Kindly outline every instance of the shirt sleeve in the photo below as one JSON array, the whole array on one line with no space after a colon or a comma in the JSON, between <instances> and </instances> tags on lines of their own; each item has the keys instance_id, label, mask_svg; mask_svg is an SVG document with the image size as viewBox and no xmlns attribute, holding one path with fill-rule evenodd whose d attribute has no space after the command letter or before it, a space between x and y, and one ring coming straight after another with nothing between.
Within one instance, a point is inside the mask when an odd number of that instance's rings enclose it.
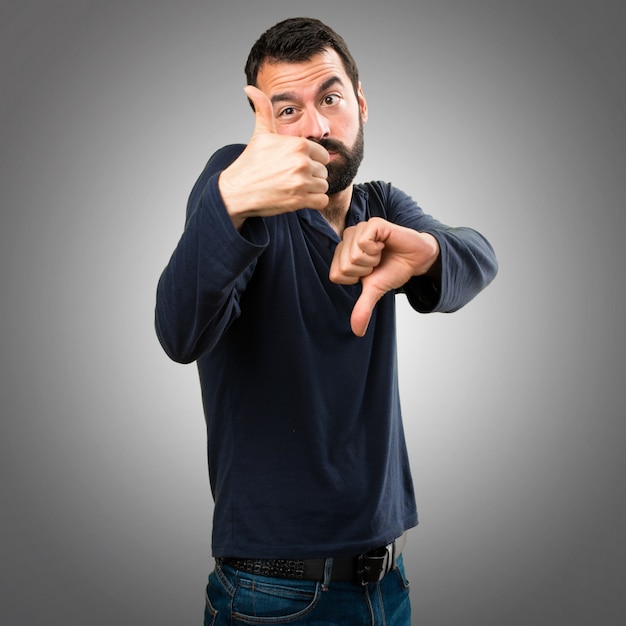
<instances>
[{"instance_id":1,"label":"shirt sleeve","mask_svg":"<svg viewBox=\"0 0 626 626\"><path fill-rule=\"evenodd\" d=\"M262 218L247 219L240 232L235 229L221 197L218 186L218 175L240 155L245 146L235 145L223 148L212 156L190 194L184 231L158 282L155 313L155 329L161 345L170 358L180 363L190 363L211 349L230 325L240 314L240 299L254 271L257 260L269 243L269 236Z\"/></svg>"},{"instance_id":2,"label":"shirt sleeve","mask_svg":"<svg viewBox=\"0 0 626 626\"><path fill-rule=\"evenodd\" d=\"M493 248L484 236L475 230L467 227L450 227L440 222L424 212L411 197L390 185L386 185L378 190L385 195L388 219L396 223L433 235L439 243L441 276L439 282L428 275L414 277L401 289L406 295L411 306L416 310L423 313L436 312L453 312L467 304L495 278L499 266Z\"/></svg>"}]
</instances>

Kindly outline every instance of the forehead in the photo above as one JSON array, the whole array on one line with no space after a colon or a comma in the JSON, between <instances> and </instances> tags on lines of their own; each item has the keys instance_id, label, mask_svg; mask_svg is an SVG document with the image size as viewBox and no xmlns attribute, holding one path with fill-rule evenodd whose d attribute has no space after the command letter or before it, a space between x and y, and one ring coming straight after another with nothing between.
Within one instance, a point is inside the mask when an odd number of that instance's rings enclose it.
<instances>
[{"instance_id":1,"label":"forehead","mask_svg":"<svg viewBox=\"0 0 626 626\"><path fill-rule=\"evenodd\" d=\"M327 49L305 61L297 63L265 61L260 67L257 77L257 87L270 97L277 92L290 91L305 91L310 88L315 88L332 77L336 77L346 86L351 84L346 72L342 61L338 54L332 49Z\"/></svg>"}]
</instances>

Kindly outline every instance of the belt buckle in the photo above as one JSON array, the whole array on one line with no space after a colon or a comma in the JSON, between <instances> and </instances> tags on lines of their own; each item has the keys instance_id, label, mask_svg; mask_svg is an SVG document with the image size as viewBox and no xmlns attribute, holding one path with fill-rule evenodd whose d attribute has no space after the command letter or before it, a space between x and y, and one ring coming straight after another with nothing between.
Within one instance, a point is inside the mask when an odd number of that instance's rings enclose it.
<instances>
[{"instance_id":1,"label":"belt buckle","mask_svg":"<svg viewBox=\"0 0 626 626\"><path fill-rule=\"evenodd\" d=\"M394 542L384 547L378 548L357 557L357 580L364 586L371 582L380 582L388 572L392 569L394 562Z\"/></svg>"}]
</instances>

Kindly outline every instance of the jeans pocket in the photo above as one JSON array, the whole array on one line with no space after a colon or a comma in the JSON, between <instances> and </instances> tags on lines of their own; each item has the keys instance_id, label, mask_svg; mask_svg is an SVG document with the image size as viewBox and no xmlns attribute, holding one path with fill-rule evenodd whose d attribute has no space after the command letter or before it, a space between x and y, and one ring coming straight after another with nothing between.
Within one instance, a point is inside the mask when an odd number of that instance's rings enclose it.
<instances>
[{"instance_id":1,"label":"jeans pocket","mask_svg":"<svg viewBox=\"0 0 626 626\"><path fill-rule=\"evenodd\" d=\"M205 597L204 622L204 626L215 626L218 614L217 610L214 608L209 597L208 588Z\"/></svg>"},{"instance_id":2,"label":"jeans pocket","mask_svg":"<svg viewBox=\"0 0 626 626\"><path fill-rule=\"evenodd\" d=\"M222 571L221 567L216 566L215 570L211 573L209 577L205 595L204 626L216 626L218 623L218 616L224 618L230 615L230 609L232 596L235 588L226 574Z\"/></svg>"},{"instance_id":3,"label":"jeans pocket","mask_svg":"<svg viewBox=\"0 0 626 626\"><path fill-rule=\"evenodd\" d=\"M396 565L393 571L396 575L401 588L406 591L408 591L410 586L409 582L406 576L402 555L400 555L397 560Z\"/></svg>"},{"instance_id":4,"label":"jeans pocket","mask_svg":"<svg viewBox=\"0 0 626 626\"><path fill-rule=\"evenodd\" d=\"M232 615L235 623L252 624L273 624L278 623L285 624L294 623L307 615L314 609L318 602L321 591L321 585L315 582L303 581L278 580L255 576L247 577L238 577L238 584L233 598Z\"/></svg>"}]
</instances>

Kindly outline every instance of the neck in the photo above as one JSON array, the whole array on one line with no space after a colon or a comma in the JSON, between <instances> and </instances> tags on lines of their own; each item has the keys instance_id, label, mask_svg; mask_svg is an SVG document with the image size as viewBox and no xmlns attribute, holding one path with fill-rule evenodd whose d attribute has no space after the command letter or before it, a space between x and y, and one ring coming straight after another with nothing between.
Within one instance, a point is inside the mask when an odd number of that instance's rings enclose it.
<instances>
[{"instance_id":1,"label":"neck","mask_svg":"<svg viewBox=\"0 0 626 626\"><path fill-rule=\"evenodd\" d=\"M352 196L352 184L349 187L342 191L329 197L329 203L326 208L321 211L322 215L339 236L341 238L343 234L347 212L348 212Z\"/></svg>"}]
</instances>

